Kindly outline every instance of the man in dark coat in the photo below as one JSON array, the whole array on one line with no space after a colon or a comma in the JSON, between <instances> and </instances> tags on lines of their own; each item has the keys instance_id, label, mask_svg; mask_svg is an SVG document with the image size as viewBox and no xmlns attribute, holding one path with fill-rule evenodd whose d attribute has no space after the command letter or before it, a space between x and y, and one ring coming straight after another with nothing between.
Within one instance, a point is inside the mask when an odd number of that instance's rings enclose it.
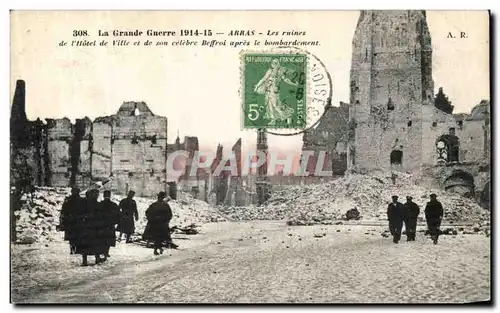
<instances>
[{"instance_id":1,"label":"man in dark coat","mask_svg":"<svg viewBox=\"0 0 500 313\"><path fill-rule=\"evenodd\" d=\"M403 205L404 211L404 220L407 237L407 241L415 241L416 233L417 222L418 216L420 212L420 209L418 205L412 201L412 196L406 196L407 202Z\"/></svg>"},{"instance_id":2,"label":"man in dark coat","mask_svg":"<svg viewBox=\"0 0 500 313\"><path fill-rule=\"evenodd\" d=\"M109 256L109 250L111 246L116 246L116 231L115 227L118 223L120 214L118 205L111 200L111 191L107 190L103 192L104 200L100 202L101 208L101 214L104 221L103 229L103 233L102 235L104 239L106 248L105 256L103 260L106 261Z\"/></svg>"},{"instance_id":3,"label":"man in dark coat","mask_svg":"<svg viewBox=\"0 0 500 313\"><path fill-rule=\"evenodd\" d=\"M402 229L404 214L403 208L403 204L397 201L399 196L392 196L392 202L388 206L387 211L387 215L389 223L390 232L393 237L393 242L398 243L401 237L401 233Z\"/></svg>"},{"instance_id":4,"label":"man in dark coat","mask_svg":"<svg viewBox=\"0 0 500 313\"><path fill-rule=\"evenodd\" d=\"M165 192L160 192L157 197L157 201L150 205L150 206L146 211L146 215L148 222L142 238L146 241L154 241L154 255L163 254L162 242L167 241L169 244L171 241L169 223L172 218L172 211L169 205L164 200L165 196L166 196ZM158 248L160 251L158 254Z\"/></svg>"},{"instance_id":5,"label":"man in dark coat","mask_svg":"<svg viewBox=\"0 0 500 313\"><path fill-rule=\"evenodd\" d=\"M64 232L64 240L69 241L70 249L70 254L75 254L75 242L77 238L78 225L77 224L76 215L82 211L83 200L80 196L80 189L76 187L71 189L71 195L65 199L61 209L59 225L60 225L60 230Z\"/></svg>"},{"instance_id":6,"label":"man in dark coat","mask_svg":"<svg viewBox=\"0 0 500 313\"><path fill-rule=\"evenodd\" d=\"M82 210L77 216L78 224L78 233L76 243L75 245L76 249L75 253L82 255L82 265L87 267L88 263L87 259L88 255L95 255L96 265L102 262L100 255L105 253L105 245L102 236L104 225L100 208L100 205L98 201L99 193L98 189L93 189L86 192L86 197L83 201Z\"/></svg>"},{"instance_id":7,"label":"man in dark coat","mask_svg":"<svg viewBox=\"0 0 500 313\"><path fill-rule=\"evenodd\" d=\"M425 209L425 213L426 221L428 226L428 230L430 234L434 244L437 244L440 232L440 227L441 223L444 213L442 205L437 199L436 194L430 194L430 200L427 204Z\"/></svg>"},{"instance_id":8,"label":"man in dark coat","mask_svg":"<svg viewBox=\"0 0 500 313\"><path fill-rule=\"evenodd\" d=\"M125 199L121 200L119 206L121 211L120 214L120 220L119 224L120 230L120 241L124 232L126 235L126 243L131 243L130 236L135 232L134 217L136 222L138 219L138 214L136 202L133 199L135 192L131 190Z\"/></svg>"}]
</instances>

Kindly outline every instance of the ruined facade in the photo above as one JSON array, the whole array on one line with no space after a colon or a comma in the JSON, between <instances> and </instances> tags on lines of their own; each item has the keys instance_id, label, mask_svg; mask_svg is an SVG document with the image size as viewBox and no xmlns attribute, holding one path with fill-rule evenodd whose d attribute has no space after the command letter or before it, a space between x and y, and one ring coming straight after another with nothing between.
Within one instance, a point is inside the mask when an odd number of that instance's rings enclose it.
<instances>
[{"instance_id":1,"label":"ruined facade","mask_svg":"<svg viewBox=\"0 0 500 313\"><path fill-rule=\"evenodd\" d=\"M355 131L348 153L349 166L367 170L376 169L390 170L392 165L398 165L402 171L418 170L422 164L423 130L423 116L424 106L433 109L432 53L431 40L424 11L362 11L354 34L350 82L350 100L351 106L350 121Z\"/></svg>"},{"instance_id":2,"label":"ruined facade","mask_svg":"<svg viewBox=\"0 0 500 313\"><path fill-rule=\"evenodd\" d=\"M317 127L306 132L303 137L303 151L314 151L314 156L310 158L307 168L309 173L314 172L319 151L326 151L328 164L336 175L346 170L364 173L372 171L422 173L433 179L431 183L435 183L444 189L477 198L485 207L489 206L490 169L491 154L490 101L482 100L469 113L453 114L453 107L441 87L435 96L432 74L432 52L431 37L427 24L425 11L408 11L361 11L353 39L352 60L350 78L350 104L341 103L339 108L332 107L328 110Z\"/></svg>"},{"instance_id":3,"label":"ruined facade","mask_svg":"<svg viewBox=\"0 0 500 313\"><path fill-rule=\"evenodd\" d=\"M322 170L332 171L333 175L343 175L347 168L347 145L349 133L349 104L340 101L340 107L334 107L332 106L328 107L324 115L321 119L318 125L314 128L306 131L303 136L303 142L302 151L311 151L313 154L309 157L306 169L310 176L313 176L318 162L318 158L321 151L325 152L324 162ZM305 160L301 160L301 166L303 161Z\"/></svg>"},{"instance_id":4,"label":"ruined facade","mask_svg":"<svg viewBox=\"0 0 500 313\"><path fill-rule=\"evenodd\" d=\"M60 187L77 186L83 189L88 188L92 181L110 181L106 187L117 193L123 194L130 190L134 190L138 196L152 196L161 191L168 191L167 178L167 159L169 152L192 146L193 138L187 138L185 143L181 144L179 138L173 145L167 144L167 118L155 115L144 102L124 102L115 115L97 118L93 121L87 118L79 119L73 125L68 118L56 119L46 119L46 124L39 119L33 122L26 119L25 106L25 81L17 81L11 116L11 155L21 152L27 156L32 174L31 185ZM16 167L10 170L15 171Z\"/></svg>"},{"instance_id":5,"label":"ruined facade","mask_svg":"<svg viewBox=\"0 0 500 313\"><path fill-rule=\"evenodd\" d=\"M379 170L419 171L424 167L440 164L471 162L489 162L490 141L489 118L489 101L483 101L473 109L470 115L453 115L453 105L442 101L442 90L434 97L434 83L432 77L432 52L431 39L424 11L361 11L354 37L350 85L350 101L351 105L349 122L355 133L349 142L348 155L349 167L360 171Z\"/></svg>"},{"instance_id":6,"label":"ruined facade","mask_svg":"<svg viewBox=\"0 0 500 313\"><path fill-rule=\"evenodd\" d=\"M473 196L475 191L485 190L489 183L489 171L491 144L490 117L490 104L488 100L483 100L473 108L470 114L453 114L453 107L444 94L442 87L434 97L434 83L432 77L432 52L431 39L424 11L361 11L353 41L353 48L350 85L350 101L349 124L354 132L348 143L348 167L353 170L364 172L373 170L415 172L426 172L435 176L444 189L458 191L464 195Z\"/></svg>"}]
</instances>

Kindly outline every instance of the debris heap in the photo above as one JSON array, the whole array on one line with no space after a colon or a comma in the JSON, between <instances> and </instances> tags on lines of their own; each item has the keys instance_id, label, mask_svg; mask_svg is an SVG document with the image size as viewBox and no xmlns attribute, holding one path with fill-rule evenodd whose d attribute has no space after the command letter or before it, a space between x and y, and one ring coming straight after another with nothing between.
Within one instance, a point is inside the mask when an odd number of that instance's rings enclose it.
<instances>
[{"instance_id":1,"label":"debris heap","mask_svg":"<svg viewBox=\"0 0 500 313\"><path fill-rule=\"evenodd\" d=\"M36 242L46 242L62 240L64 234L56 229L59 224L60 211L65 198L70 194L70 188L64 188L38 187L32 195L24 195L21 201L21 205L20 209L14 212L16 220L16 234L18 243L29 244ZM173 212L173 218L171 222L171 227L175 227L181 231L186 230L193 229L202 224L210 222L221 222L225 220L217 211L205 202L198 200L187 194L179 193L179 200L173 200L169 202ZM138 197L135 197L139 214L139 220L135 224L135 237L141 236L145 228L147 222L145 212L154 199ZM124 196L112 195L112 200L118 203Z\"/></svg>"},{"instance_id":2,"label":"debris heap","mask_svg":"<svg viewBox=\"0 0 500 313\"><path fill-rule=\"evenodd\" d=\"M376 173L371 175L350 174L330 182L319 184L287 186L282 186L278 189L274 188L271 197L264 206L236 207L221 208L222 212L232 219L239 220L286 220L291 225L329 224L339 220L359 219L373 221L385 221L387 205L391 200L391 195L398 195L400 202L405 203L405 197L409 195L413 197L413 201L419 205L421 210L420 221L424 221L424 209L431 193L435 193L443 205L445 212L444 220L449 222L470 221L482 221L490 219L490 213L482 208L474 201L456 194L429 187L420 186L417 182L419 177L404 173L397 173L395 183L393 183L391 173Z\"/></svg>"},{"instance_id":3,"label":"debris heap","mask_svg":"<svg viewBox=\"0 0 500 313\"><path fill-rule=\"evenodd\" d=\"M21 200L22 204L20 209L15 211L14 215L16 219L16 235L19 243L30 244L38 241L42 242L55 240L62 237L58 235L56 228L59 223L59 213L64 199L64 195L69 193L63 188L40 188L35 191L33 195L24 195Z\"/></svg>"}]
</instances>

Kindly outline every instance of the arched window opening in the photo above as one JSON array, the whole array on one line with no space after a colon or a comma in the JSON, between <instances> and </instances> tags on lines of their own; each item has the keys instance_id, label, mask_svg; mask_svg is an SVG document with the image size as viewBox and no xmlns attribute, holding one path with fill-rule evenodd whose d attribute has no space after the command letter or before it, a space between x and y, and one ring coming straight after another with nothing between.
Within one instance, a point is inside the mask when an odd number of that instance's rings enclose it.
<instances>
[{"instance_id":1,"label":"arched window opening","mask_svg":"<svg viewBox=\"0 0 500 313\"><path fill-rule=\"evenodd\" d=\"M392 111L396 108L395 107L391 97L389 97L387 105L387 110Z\"/></svg>"},{"instance_id":2,"label":"arched window opening","mask_svg":"<svg viewBox=\"0 0 500 313\"><path fill-rule=\"evenodd\" d=\"M436 144L438 156L438 163L454 163L459 162L459 149L460 145L458 137L454 135L450 134L446 134L441 136L437 139Z\"/></svg>"},{"instance_id":3,"label":"arched window opening","mask_svg":"<svg viewBox=\"0 0 500 313\"><path fill-rule=\"evenodd\" d=\"M390 155L390 163L396 165L400 165L402 164L403 152L400 150L393 150Z\"/></svg>"}]
</instances>

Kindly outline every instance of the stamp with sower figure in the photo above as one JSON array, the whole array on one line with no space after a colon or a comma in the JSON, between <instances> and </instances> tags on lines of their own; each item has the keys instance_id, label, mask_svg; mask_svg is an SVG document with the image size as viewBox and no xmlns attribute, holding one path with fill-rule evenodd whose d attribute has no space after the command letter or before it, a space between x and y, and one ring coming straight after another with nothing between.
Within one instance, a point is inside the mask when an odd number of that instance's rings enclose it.
<instances>
[{"instance_id":1,"label":"stamp with sower figure","mask_svg":"<svg viewBox=\"0 0 500 313\"><path fill-rule=\"evenodd\" d=\"M289 136L299 134L318 124L326 109L330 104L332 93L330 76L322 62L312 54L299 48L293 47L277 47L268 51L258 52L241 52L241 81L240 92L242 96L242 129L262 129L271 134Z\"/></svg>"},{"instance_id":2,"label":"stamp with sower figure","mask_svg":"<svg viewBox=\"0 0 500 313\"><path fill-rule=\"evenodd\" d=\"M304 129L306 125L306 115L307 105L306 98L307 88L306 84L307 58L306 54L268 53L247 53L242 56L244 81L243 90L244 97L243 106L243 128L281 128Z\"/></svg>"}]
</instances>

